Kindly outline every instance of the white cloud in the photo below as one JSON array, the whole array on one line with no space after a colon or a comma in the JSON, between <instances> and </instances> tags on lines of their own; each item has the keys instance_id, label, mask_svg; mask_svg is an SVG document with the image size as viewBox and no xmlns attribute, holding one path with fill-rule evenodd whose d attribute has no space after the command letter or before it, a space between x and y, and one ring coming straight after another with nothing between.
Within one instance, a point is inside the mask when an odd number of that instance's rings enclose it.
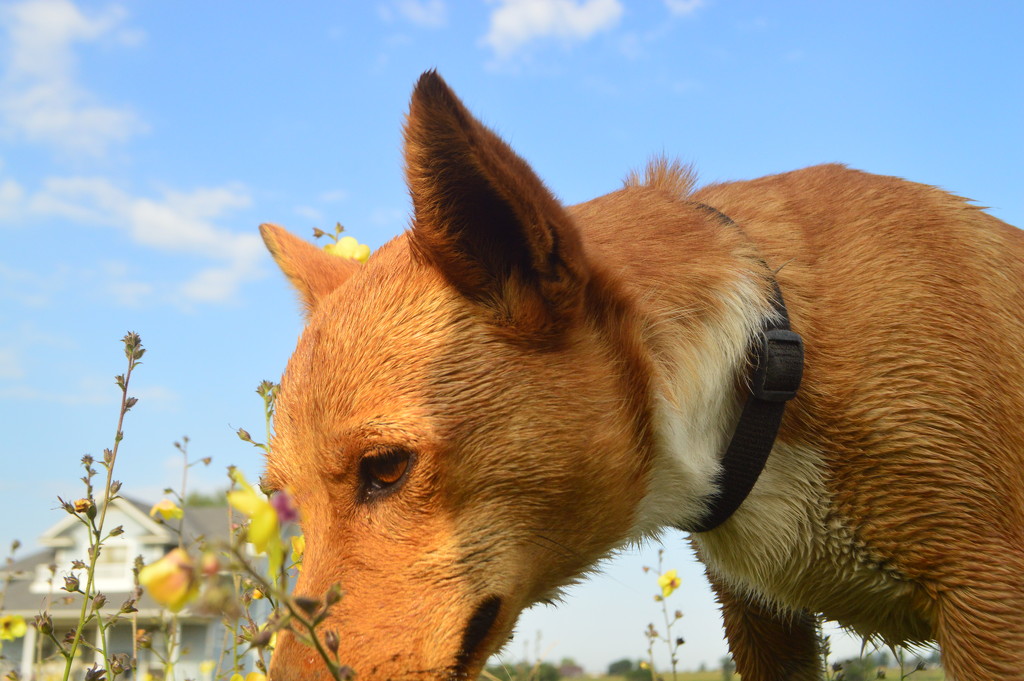
<instances>
[{"instance_id":1,"label":"white cloud","mask_svg":"<svg viewBox=\"0 0 1024 681\"><path fill-rule=\"evenodd\" d=\"M24 191L20 184L10 179L2 179L0 182L0 225L8 221L12 221L18 214L24 198Z\"/></svg>"},{"instance_id":2,"label":"white cloud","mask_svg":"<svg viewBox=\"0 0 1024 681\"><path fill-rule=\"evenodd\" d=\"M323 223L325 219L322 211L310 206L300 205L293 209L296 214L314 223Z\"/></svg>"},{"instance_id":3,"label":"white cloud","mask_svg":"<svg viewBox=\"0 0 1024 681\"><path fill-rule=\"evenodd\" d=\"M15 268L0 262L0 301L9 300L26 307L43 307L51 302L55 294L65 286L68 278L68 270L60 267L46 274Z\"/></svg>"},{"instance_id":4,"label":"white cloud","mask_svg":"<svg viewBox=\"0 0 1024 681\"><path fill-rule=\"evenodd\" d=\"M18 381L27 377L32 367L50 361L51 356L61 354L65 351L74 349L74 343L68 339L40 330L34 323L22 322L16 325L11 323L0 324L0 380L9 381ZM0 266L0 276L4 273Z\"/></svg>"},{"instance_id":5,"label":"white cloud","mask_svg":"<svg viewBox=\"0 0 1024 681\"><path fill-rule=\"evenodd\" d=\"M348 199L349 193L343 189L328 190L320 194L319 200L326 203L340 202Z\"/></svg>"},{"instance_id":6,"label":"white cloud","mask_svg":"<svg viewBox=\"0 0 1024 681\"><path fill-rule=\"evenodd\" d=\"M24 402L28 401L60 404L68 406L109 405L119 404L118 392L109 377L87 376L78 379L77 383L61 385L59 390L54 390L24 383L0 386L0 401L8 400ZM172 389L158 385L151 385L129 391L131 395L145 401L147 405L158 408L162 411L175 411L180 403L180 396Z\"/></svg>"},{"instance_id":7,"label":"white cloud","mask_svg":"<svg viewBox=\"0 0 1024 681\"><path fill-rule=\"evenodd\" d=\"M176 409L181 401L181 396L175 391L164 386L158 385L148 384L144 386L131 389L131 394L147 405L155 404L160 406L162 410Z\"/></svg>"},{"instance_id":8,"label":"white cloud","mask_svg":"<svg viewBox=\"0 0 1024 681\"><path fill-rule=\"evenodd\" d=\"M7 380L14 380L23 378L25 376L24 363L23 359L17 349L9 347L0 347L0 379Z\"/></svg>"},{"instance_id":9,"label":"white cloud","mask_svg":"<svg viewBox=\"0 0 1024 681\"><path fill-rule=\"evenodd\" d=\"M157 288L152 284L131 278L133 273L132 268L128 263L121 261L104 261L99 263L99 274L104 282L101 286L104 295L124 307L139 307L146 301L151 299Z\"/></svg>"},{"instance_id":10,"label":"white cloud","mask_svg":"<svg viewBox=\"0 0 1024 681\"><path fill-rule=\"evenodd\" d=\"M447 19L447 11L444 0L399 0L396 4L396 8L403 17L412 23L425 28L439 28L445 26Z\"/></svg>"},{"instance_id":11,"label":"white cloud","mask_svg":"<svg viewBox=\"0 0 1024 681\"><path fill-rule=\"evenodd\" d=\"M492 12L489 31L482 41L493 48L499 57L506 57L529 42L543 38L559 38L567 42L576 42L586 40L599 31L608 30L619 22L624 10L619 0L498 0L498 7Z\"/></svg>"},{"instance_id":12,"label":"white cloud","mask_svg":"<svg viewBox=\"0 0 1024 681\"><path fill-rule=\"evenodd\" d=\"M116 398L109 379L101 380L96 377L79 379L77 386L64 386L58 391L53 391L32 385L23 384L7 385L0 388L0 400L15 400L21 402L47 402L69 406L102 405L113 404Z\"/></svg>"},{"instance_id":13,"label":"white cloud","mask_svg":"<svg viewBox=\"0 0 1024 681\"><path fill-rule=\"evenodd\" d=\"M87 16L69 0L26 0L0 7L0 44L4 45L5 68L0 78L0 128L6 135L49 146L62 153L102 156L110 145L123 142L146 130L147 126L129 109L113 107L99 103L93 94L76 82L77 59L73 48L77 43L138 44L143 37L140 31L123 27L126 12L116 5Z\"/></svg>"},{"instance_id":14,"label":"white cloud","mask_svg":"<svg viewBox=\"0 0 1024 681\"><path fill-rule=\"evenodd\" d=\"M179 292L184 300L201 303L221 303L230 301L235 298L242 283L257 277L259 272L253 259L242 257L234 257L225 266L206 268L195 275L179 287Z\"/></svg>"},{"instance_id":15,"label":"white cloud","mask_svg":"<svg viewBox=\"0 0 1024 681\"><path fill-rule=\"evenodd\" d=\"M216 261L216 265L205 268L179 287L178 293L185 302L223 302L233 299L241 284L261 275L259 264L263 256L262 242L255 232L242 234L219 227L217 222L235 210L248 207L252 201L245 187L235 184L186 192L166 190L157 198L132 196L103 177L66 177L45 179L42 189L27 199L27 212L39 216L55 216L90 225L113 227L126 233L135 243L166 252L198 256ZM114 280L107 290L117 293L119 303L134 304L154 290L149 284L125 279L123 272L107 271L108 279Z\"/></svg>"},{"instance_id":16,"label":"white cloud","mask_svg":"<svg viewBox=\"0 0 1024 681\"><path fill-rule=\"evenodd\" d=\"M673 15L680 16L684 16L689 15L705 5L705 0L664 0L665 4Z\"/></svg>"}]
</instances>

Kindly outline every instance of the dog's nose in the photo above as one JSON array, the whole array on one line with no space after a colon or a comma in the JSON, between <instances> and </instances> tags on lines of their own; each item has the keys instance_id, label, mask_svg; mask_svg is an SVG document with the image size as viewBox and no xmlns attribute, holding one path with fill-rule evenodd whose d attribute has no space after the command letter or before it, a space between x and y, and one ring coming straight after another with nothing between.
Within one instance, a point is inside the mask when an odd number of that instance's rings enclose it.
<instances>
[{"instance_id":1,"label":"dog's nose","mask_svg":"<svg viewBox=\"0 0 1024 681\"><path fill-rule=\"evenodd\" d=\"M471 663L474 657L478 657L478 651L493 628L501 609L502 601L500 597L491 596L480 603L474 611L469 620L463 633L461 648L457 661L455 678L461 678L465 677L465 670Z\"/></svg>"}]
</instances>

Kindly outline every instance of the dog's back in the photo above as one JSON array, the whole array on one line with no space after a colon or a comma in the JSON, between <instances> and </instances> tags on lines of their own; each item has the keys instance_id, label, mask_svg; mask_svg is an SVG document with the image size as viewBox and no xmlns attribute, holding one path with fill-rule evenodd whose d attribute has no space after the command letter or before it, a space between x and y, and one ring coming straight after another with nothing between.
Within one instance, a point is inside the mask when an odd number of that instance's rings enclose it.
<instances>
[{"instance_id":1,"label":"dog's back","mask_svg":"<svg viewBox=\"0 0 1024 681\"><path fill-rule=\"evenodd\" d=\"M795 591L783 585L782 595L820 597L820 608L866 631L915 640L938 630L949 667L970 670L982 659L1003 661L1004 676L1024 650L1024 313L1024 234L958 198L932 187L829 165L753 181L708 187L692 197L731 216L777 273L795 327L807 340L805 373L799 397L790 404L776 455L820 458L827 532L797 564L831 579L827 565L846 562L847 578L827 584L808 578ZM726 535L698 542L710 559L728 563L736 552L736 537Z\"/></svg>"}]
</instances>

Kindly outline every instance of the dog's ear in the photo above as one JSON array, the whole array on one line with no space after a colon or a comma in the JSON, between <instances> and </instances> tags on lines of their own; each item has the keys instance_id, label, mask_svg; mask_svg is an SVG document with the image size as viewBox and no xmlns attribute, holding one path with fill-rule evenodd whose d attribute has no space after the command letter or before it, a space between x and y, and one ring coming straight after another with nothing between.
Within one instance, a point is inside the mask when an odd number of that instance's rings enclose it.
<instances>
[{"instance_id":1,"label":"dog's ear","mask_svg":"<svg viewBox=\"0 0 1024 681\"><path fill-rule=\"evenodd\" d=\"M315 308L320 298L329 293L345 282L361 265L357 261L329 254L307 241L295 236L281 227L271 224L262 224L259 229L267 247L276 262L298 292L308 317Z\"/></svg>"},{"instance_id":2,"label":"dog's ear","mask_svg":"<svg viewBox=\"0 0 1024 681\"><path fill-rule=\"evenodd\" d=\"M414 207L414 224L410 237L414 254L440 269L447 279L467 297L483 305L498 323L529 333L553 332L579 309L587 276L578 232L569 215L524 160L494 133L474 118L435 71L422 75L413 93L405 130L406 175Z\"/></svg>"}]
</instances>

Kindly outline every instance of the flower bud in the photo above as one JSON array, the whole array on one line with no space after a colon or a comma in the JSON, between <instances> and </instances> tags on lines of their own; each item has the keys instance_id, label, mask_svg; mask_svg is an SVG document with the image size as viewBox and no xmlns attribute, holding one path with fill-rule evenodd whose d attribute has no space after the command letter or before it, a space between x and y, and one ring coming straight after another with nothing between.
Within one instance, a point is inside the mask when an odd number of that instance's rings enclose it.
<instances>
[{"instance_id":1,"label":"flower bud","mask_svg":"<svg viewBox=\"0 0 1024 681\"><path fill-rule=\"evenodd\" d=\"M94 611L101 609L105 604L107 600L106 596L102 593L97 593L92 602L92 607Z\"/></svg>"},{"instance_id":2,"label":"flower bud","mask_svg":"<svg viewBox=\"0 0 1024 681\"><path fill-rule=\"evenodd\" d=\"M336 655L340 644L340 640L336 631L332 630L327 630L324 635L324 644L331 653Z\"/></svg>"},{"instance_id":3,"label":"flower bud","mask_svg":"<svg viewBox=\"0 0 1024 681\"><path fill-rule=\"evenodd\" d=\"M53 631L53 625L51 617L48 613L43 613L35 617L35 623L38 630L45 635L50 635Z\"/></svg>"},{"instance_id":4,"label":"flower bud","mask_svg":"<svg viewBox=\"0 0 1024 681\"><path fill-rule=\"evenodd\" d=\"M97 664L86 670L85 681L106 681L106 670Z\"/></svg>"},{"instance_id":5,"label":"flower bud","mask_svg":"<svg viewBox=\"0 0 1024 681\"><path fill-rule=\"evenodd\" d=\"M62 589L71 593L79 592L80 583L78 577L72 574L64 577L65 586Z\"/></svg>"},{"instance_id":6,"label":"flower bud","mask_svg":"<svg viewBox=\"0 0 1024 681\"><path fill-rule=\"evenodd\" d=\"M261 648L265 647L270 644L271 641L275 632L274 632L269 629L264 629L255 633L252 637L251 642L254 647Z\"/></svg>"},{"instance_id":7,"label":"flower bud","mask_svg":"<svg viewBox=\"0 0 1024 681\"><path fill-rule=\"evenodd\" d=\"M320 601L316 599L307 597L300 597L302 596L294 598L295 605L301 609L305 614L312 615L320 607Z\"/></svg>"},{"instance_id":8,"label":"flower bud","mask_svg":"<svg viewBox=\"0 0 1024 681\"><path fill-rule=\"evenodd\" d=\"M325 603L328 608L340 601L342 597L342 593L340 585L336 583L332 585L325 595Z\"/></svg>"}]
</instances>

